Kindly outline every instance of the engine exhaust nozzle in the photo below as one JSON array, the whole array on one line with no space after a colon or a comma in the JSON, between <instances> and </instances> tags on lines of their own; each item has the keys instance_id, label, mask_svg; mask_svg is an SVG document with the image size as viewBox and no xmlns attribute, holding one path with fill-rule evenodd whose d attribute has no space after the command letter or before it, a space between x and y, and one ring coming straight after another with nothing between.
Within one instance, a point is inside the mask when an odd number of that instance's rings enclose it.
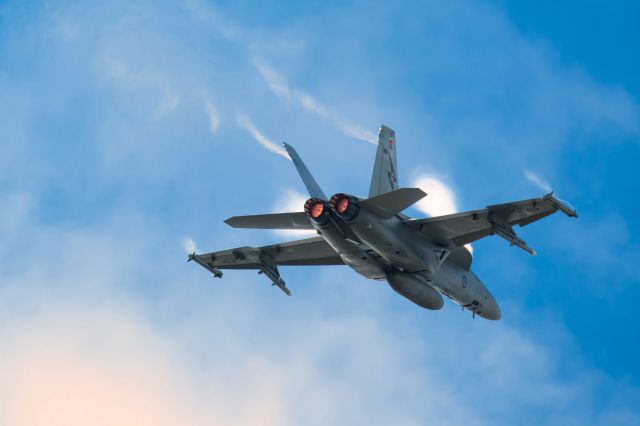
<instances>
[{"instance_id":1,"label":"engine exhaust nozzle","mask_svg":"<svg viewBox=\"0 0 640 426\"><path fill-rule=\"evenodd\" d=\"M323 225L329 222L330 218L330 207L328 202L319 198L314 197L307 200L304 205L304 210L307 215L311 220L320 225Z\"/></svg>"},{"instance_id":2,"label":"engine exhaust nozzle","mask_svg":"<svg viewBox=\"0 0 640 426\"><path fill-rule=\"evenodd\" d=\"M358 198L354 196L341 193L339 193L332 196L330 202L331 209L342 218L347 221L351 221L355 219L360 211L359 202Z\"/></svg>"}]
</instances>

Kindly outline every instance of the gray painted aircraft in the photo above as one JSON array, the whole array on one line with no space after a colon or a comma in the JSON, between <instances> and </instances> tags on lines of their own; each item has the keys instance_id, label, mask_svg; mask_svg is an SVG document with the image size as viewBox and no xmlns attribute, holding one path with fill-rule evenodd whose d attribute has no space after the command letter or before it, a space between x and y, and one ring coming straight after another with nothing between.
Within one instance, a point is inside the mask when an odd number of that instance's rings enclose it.
<instances>
[{"instance_id":1,"label":"gray painted aircraft","mask_svg":"<svg viewBox=\"0 0 640 426\"><path fill-rule=\"evenodd\" d=\"M319 236L261 247L244 247L204 254L191 254L189 258L208 270L216 277L222 277L224 269L254 269L265 275L287 295L291 294L280 274L278 266L325 265L347 265L365 277L376 280L385 280L393 290L420 306L432 310L441 309L444 295L472 313L491 320L500 320L501 311L493 296L471 269L472 256L464 245L490 235L497 235L534 256L536 252L515 234L514 225L525 226L559 210L570 217L577 217L576 211L550 193L538 198L490 206L476 210L435 217L416 219L400 213L427 195L420 188L399 188L397 180L396 143L395 132L383 125L380 132L369 195L366 199L339 192L328 199L296 151L289 145L284 145L310 195L301 212L229 217L225 222L234 228L316 230Z\"/></svg>"}]
</instances>

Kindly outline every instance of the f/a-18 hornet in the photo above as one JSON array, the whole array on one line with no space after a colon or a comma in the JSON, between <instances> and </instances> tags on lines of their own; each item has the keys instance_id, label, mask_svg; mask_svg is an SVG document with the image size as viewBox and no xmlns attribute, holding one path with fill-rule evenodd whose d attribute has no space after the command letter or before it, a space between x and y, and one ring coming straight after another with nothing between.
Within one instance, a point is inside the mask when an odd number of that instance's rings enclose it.
<instances>
[{"instance_id":1,"label":"f/a-18 hornet","mask_svg":"<svg viewBox=\"0 0 640 426\"><path fill-rule=\"evenodd\" d=\"M367 278L386 281L393 290L420 306L432 310L440 309L443 305L443 294L472 313L491 320L500 320L501 311L493 296L471 269L472 255L464 245L490 235L497 235L534 256L536 252L515 234L514 225L525 226L559 210L570 217L577 217L576 211L550 193L538 198L489 206L481 209L441 216L418 219L400 213L427 195L420 188L399 188L397 183L396 146L395 132L383 125L380 130L377 150L368 199L339 192L328 199L296 151L288 143L284 145L310 195L301 212L229 217L225 222L234 228L316 230L319 236L261 247L244 247L204 254L191 254L189 258L208 270L216 277L223 277L222 269L255 269L266 276L287 295L291 294L280 274L278 266L324 265L346 265Z\"/></svg>"}]
</instances>

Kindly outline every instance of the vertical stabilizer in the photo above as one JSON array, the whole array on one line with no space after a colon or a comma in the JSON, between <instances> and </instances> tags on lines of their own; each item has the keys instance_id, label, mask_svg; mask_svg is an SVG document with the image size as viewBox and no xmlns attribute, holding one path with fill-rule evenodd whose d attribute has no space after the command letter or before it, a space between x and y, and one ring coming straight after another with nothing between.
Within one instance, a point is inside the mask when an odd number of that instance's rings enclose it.
<instances>
[{"instance_id":1,"label":"vertical stabilizer","mask_svg":"<svg viewBox=\"0 0 640 426\"><path fill-rule=\"evenodd\" d=\"M285 148L296 168L307 189L310 196L322 199L323 200L327 200L327 198L323 191L294 148L284 142L283 144Z\"/></svg>"},{"instance_id":2,"label":"vertical stabilizer","mask_svg":"<svg viewBox=\"0 0 640 426\"><path fill-rule=\"evenodd\" d=\"M395 132L391 129L384 125L381 125L379 136L378 145L371 182L369 197L373 197L378 195L398 189L397 174L396 149L396 143Z\"/></svg>"}]
</instances>

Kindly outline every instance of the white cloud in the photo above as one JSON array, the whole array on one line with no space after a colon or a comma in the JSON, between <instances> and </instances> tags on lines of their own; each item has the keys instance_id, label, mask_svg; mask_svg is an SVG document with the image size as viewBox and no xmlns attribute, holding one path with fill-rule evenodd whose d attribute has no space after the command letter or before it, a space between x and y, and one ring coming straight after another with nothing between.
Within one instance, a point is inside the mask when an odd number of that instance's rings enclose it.
<instances>
[{"instance_id":1,"label":"white cloud","mask_svg":"<svg viewBox=\"0 0 640 426\"><path fill-rule=\"evenodd\" d=\"M525 170L523 173L527 180L532 183L539 188L547 193L549 193L553 191L550 184L548 182L529 170Z\"/></svg>"},{"instance_id":2,"label":"white cloud","mask_svg":"<svg viewBox=\"0 0 640 426\"><path fill-rule=\"evenodd\" d=\"M246 129L257 142L266 149L281 156L285 158L290 159L285 149L273 142L260 132L249 118L244 114L239 113L237 116L237 121L240 126Z\"/></svg>"},{"instance_id":3,"label":"white cloud","mask_svg":"<svg viewBox=\"0 0 640 426\"><path fill-rule=\"evenodd\" d=\"M274 70L263 63L259 61L255 61L256 66L272 92L285 101L297 103L306 110L317 115L321 118L330 122L339 130L348 136L377 145L377 136L372 132L359 125L353 123L347 119L330 110L309 94L289 87L285 80Z\"/></svg>"},{"instance_id":4,"label":"white cloud","mask_svg":"<svg viewBox=\"0 0 640 426\"><path fill-rule=\"evenodd\" d=\"M177 269L162 249L155 250L154 262L149 262L148 249L162 247L151 233L133 233L126 227L118 231L110 227L108 236L78 230L73 236L41 228L33 255L39 262L15 257L22 269L4 278L0 294L0 337L3 342L3 361L0 365L0 423L18 426L45 424L56 426L131 424L162 426L221 424L245 425L344 424L467 424L470 417L478 424L514 424L527 411L535 423L606 424L609 418L624 418L629 425L639 420L637 413L607 402L616 399L619 385L596 370L577 365L578 372L562 370L562 359L572 347L572 338L563 336L554 322L542 340L511 325L475 320L451 307L439 312L424 311L401 298L385 286L363 286L355 274L333 268L325 274L309 274L298 286L300 294L293 298L275 298L240 271L230 271L219 286L200 285L208 274L196 265L188 265L193 274ZM153 273L154 287L163 289L151 297L135 295ZM474 356L459 350L460 340L473 350ZM424 318L429 318L430 327L422 327ZM594 397L603 403L593 407Z\"/></svg>"},{"instance_id":5,"label":"white cloud","mask_svg":"<svg viewBox=\"0 0 640 426\"><path fill-rule=\"evenodd\" d=\"M57 307L38 307L35 316L21 325L11 324L11 334L3 336L3 362L0 370L1 420L3 424L18 426L42 425L65 426L132 424L144 426L194 424L204 424L206 419L194 404L195 398L187 382L181 376L180 368L170 360L171 349L139 318L113 304L95 309L87 309L73 303L63 305L69 310L64 313L62 301L53 299Z\"/></svg>"},{"instance_id":6,"label":"white cloud","mask_svg":"<svg viewBox=\"0 0 640 426\"><path fill-rule=\"evenodd\" d=\"M425 214L432 217L456 213L459 211L456 204L456 197L453 189L442 180L432 175L422 174L416 177L413 181L413 186L421 189L428 195L416 203L416 208ZM465 247L473 254L473 248L471 244L466 244Z\"/></svg>"},{"instance_id":7,"label":"white cloud","mask_svg":"<svg viewBox=\"0 0 640 426\"><path fill-rule=\"evenodd\" d=\"M168 77L160 71L152 70L137 69L122 58L118 56L118 53L106 48L98 54L98 61L100 72L118 86L128 91L131 96L140 96L149 93L154 100L153 114L156 118L162 115L176 110L180 103L181 97Z\"/></svg>"},{"instance_id":8,"label":"white cloud","mask_svg":"<svg viewBox=\"0 0 640 426\"><path fill-rule=\"evenodd\" d=\"M421 189L428 194L416 204L417 209L426 214L433 217L450 214L458 212L456 204L456 197L454 191L443 180L431 175L423 174L416 177L413 181L413 186Z\"/></svg>"},{"instance_id":9,"label":"white cloud","mask_svg":"<svg viewBox=\"0 0 640 426\"><path fill-rule=\"evenodd\" d=\"M309 196L295 190L291 189L286 189L281 192L279 196L274 203L273 212L299 212L303 211L304 205Z\"/></svg>"},{"instance_id":10,"label":"white cloud","mask_svg":"<svg viewBox=\"0 0 640 426\"><path fill-rule=\"evenodd\" d=\"M302 212L304 208L304 205L309 196L289 188L282 190L274 202L272 213L291 212ZM317 235L316 230L273 230L274 233L281 236L302 238Z\"/></svg>"}]
</instances>

